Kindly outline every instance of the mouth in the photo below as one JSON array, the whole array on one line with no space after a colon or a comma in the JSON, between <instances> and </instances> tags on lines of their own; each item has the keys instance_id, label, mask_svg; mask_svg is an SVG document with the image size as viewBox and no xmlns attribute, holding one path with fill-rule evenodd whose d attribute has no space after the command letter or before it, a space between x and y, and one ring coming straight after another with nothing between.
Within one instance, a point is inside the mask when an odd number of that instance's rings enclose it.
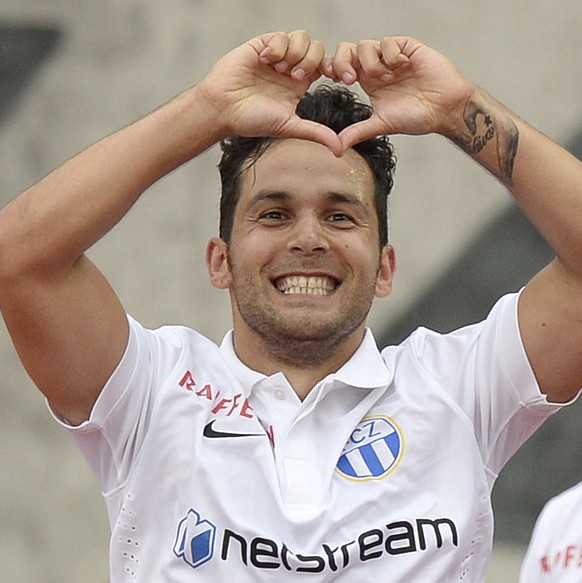
<instances>
[{"instance_id":1,"label":"mouth","mask_svg":"<svg viewBox=\"0 0 582 583\"><path fill-rule=\"evenodd\" d=\"M332 293L338 287L339 282L333 278L328 276L315 276L293 275L279 278L274 281L274 285L278 290L287 295L292 294L304 294L322 296L326 296Z\"/></svg>"}]
</instances>

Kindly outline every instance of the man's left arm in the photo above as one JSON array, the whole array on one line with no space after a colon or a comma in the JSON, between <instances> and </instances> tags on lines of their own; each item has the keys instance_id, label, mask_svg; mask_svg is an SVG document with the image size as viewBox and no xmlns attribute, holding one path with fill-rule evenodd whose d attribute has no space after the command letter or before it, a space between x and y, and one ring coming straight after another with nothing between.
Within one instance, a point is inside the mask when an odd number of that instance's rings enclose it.
<instances>
[{"instance_id":1,"label":"man's left arm","mask_svg":"<svg viewBox=\"0 0 582 583\"><path fill-rule=\"evenodd\" d=\"M582 386L582 163L560 146L496 103L494 99L480 91L478 95L493 114L493 130L496 136L488 152L468 152L477 160L499 177L514 197L524 212L555 251L555 259L527 284L520 298L518 309L520 330L526 351L541 389L553 401L566 401L574 397Z\"/></svg>"},{"instance_id":2,"label":"man's left arm","mask_svg":"<svg viewBox=\"0 0 582 583\"><path fill-rule=\"evenodd\" d=\"M370 119L350 127L339 134L344 148L374 135L398 133L412 135L435 133L445 136L501 181L555 252L555 259L527 284L521 295L518 308L519 325L526 352L541 389L551 401L564 402L574 397L582 386L582 163L556 143L536 130L462 75L455 65L444 56L411 37L387 37L379 41L362 41L356 45L347 43L340 45L334 56L324 62L326 76L351 83L357 80L369 96L375 113Z\"/></svg>"},{"instance_id":3,"label":"man's left arm","mask_svg":"<svg viewBox=\"0 0 582 583\"><path fill-rule=\"evenodd\" d=\"M582 386L582 162L508 110L483 90L477 88L464 109L463 122L448 137L500 180L512 194L524 212L552 247L556 255L554 260L527 284L520 298L518 308L519 326L526 351L541 389L551 401L566 401L574 397Z\"/></svg>"}]
</instances>

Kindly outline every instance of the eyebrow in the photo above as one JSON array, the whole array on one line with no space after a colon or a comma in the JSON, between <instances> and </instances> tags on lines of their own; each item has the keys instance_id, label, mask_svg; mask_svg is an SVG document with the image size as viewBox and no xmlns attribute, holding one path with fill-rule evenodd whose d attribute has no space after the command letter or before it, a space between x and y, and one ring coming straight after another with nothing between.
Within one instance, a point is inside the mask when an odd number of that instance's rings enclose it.
<instances>
[{"instance_id":1,"label":"eyebrow","mask_svg":"<svg viewBox=\"0 0 582 583\"><path fill-rule=\"evenodd\" d=\"M275 190L265 190L259 192L252 197L247 206L250 209L264 201L278 201L283 202L291 199L292 197L289 193L285 191Z\"/></svg>"},{"instance_id":2,"label":"eyebrow","mask_svg":"<svg viewBox=\"0 0 582 583\"><path fill-rule=\"evenodd\" d=\"M294 196L287 191L277 190L265 190L257 193L249 202L246 209L251 209L257 205L265 201L280 202L289 202ZM359 207L364 210L367 208L361 199L352 193L339 191L329 191L323 197L328 201L338 203L346 204Z\"/></svg>"}]
</instances>

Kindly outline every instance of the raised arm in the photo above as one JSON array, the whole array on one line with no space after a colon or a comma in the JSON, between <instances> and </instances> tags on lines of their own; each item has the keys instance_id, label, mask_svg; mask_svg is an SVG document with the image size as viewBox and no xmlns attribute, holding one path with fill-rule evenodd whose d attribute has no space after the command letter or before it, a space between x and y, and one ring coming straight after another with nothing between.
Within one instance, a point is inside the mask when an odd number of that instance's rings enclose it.
<instances>
[{"instance_id":1,"label":"raised arm","mask_svg":"<svg viewBox=\"0 0 582 583\"><path fill-rule=\"evenodd\" d=\"M56 410L74 424L86 419L105 382L121 358L127 342L128 330L124 309L105 278L87 258L85 252L120 221L145 190L162 177L227 136L235 134L252 135L293 136L319 141L338 153L341 148L340 140L331 130L299 119L295 114L296 104L312 82L320 76L319 67L325 51L320 43L312 41L306 33L299 31L292 33L271 33L251 40L222 58L200 83L142 119L105 138L67 162L15 199L0 212L0 308L17 351L30 376Z\"/></svg>"},{"instance_id":2,"label":"raised arm","mask_svg":"<svg viewBox=\"0 0 582 583\"><path fill-rule=\"evenodd\" d=\"M382 40L340 45L334 57L326 59L323 68L328 76L351 83L358 81L369 96L375 112L373 118L345 130L340 136L344 148L367 137L382 134L420 134L437 133L445 136L501 181L554 250L556 258L528 283L520 298L518 312L520 329L528 356L541 388L552 401L564 401L573 397L582 386L582 163L557 144L533 128L484 91L467 80L447 58L411 37L389 37Z\"/></svg>"}]
</instances>

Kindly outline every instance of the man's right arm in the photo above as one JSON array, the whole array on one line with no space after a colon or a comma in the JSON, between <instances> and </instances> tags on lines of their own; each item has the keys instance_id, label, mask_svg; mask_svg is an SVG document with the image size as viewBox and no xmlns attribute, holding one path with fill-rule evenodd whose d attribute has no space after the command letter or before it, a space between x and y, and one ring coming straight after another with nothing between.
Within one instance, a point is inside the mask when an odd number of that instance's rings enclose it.
<instances>
[{"instance_id":1,"label":"man's right arm","mask_svg":"<svg viewBox=\"0 0 582 583\"><path fill-rule=\"evenodd\" d=\"M15 199L0 212L0 308L16 349L28 373L55 409L74 425L86 420L104 384L118 363L127 344L128 327L124 310L117 296L102 274L86 257L85 252L120 221L147 188L164 176L227 136L236 134L300 137L320 141L339 152L342 144L332 131L301 120L294 114L296 103L319 73L323 52L322 44L312 42L304 32L263 35L232 51L218 63L199 85L187 91L147 116L98 142L67 162Z\"/></svg>"},{"instance_id":2,"label":"man's right arm","mask_svg":"<svg viewBox=\"0 0 582 583\"><path fill-rule=\"evenodd\" d=\"M127 212L148 186L220 138L213 135L209 111L192 90L150 115L102 140L67 162L6 206L0 214L0 306L15 347L28 373L56 410L74 424L86 419L103 385L119 361L127 343L128 329L124 308L104 277L85 255L85 251L110 230ZM187 128L184 119L196 120Z\"/></svg>"}]
</instances>

